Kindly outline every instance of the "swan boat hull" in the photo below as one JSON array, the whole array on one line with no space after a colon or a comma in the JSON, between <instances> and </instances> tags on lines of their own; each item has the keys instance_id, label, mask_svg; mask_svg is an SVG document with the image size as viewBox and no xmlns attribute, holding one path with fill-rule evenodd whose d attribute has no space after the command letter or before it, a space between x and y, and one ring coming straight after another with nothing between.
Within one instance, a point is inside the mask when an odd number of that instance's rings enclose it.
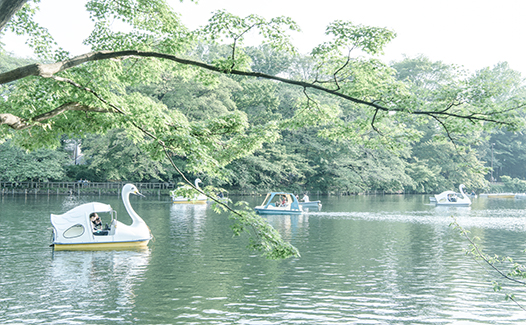
<instances>
[{"instance_id":1,"label":"swan boat hull","mask_svg":"<svg viewBox=\"0 0 526 325\"><path fill-rule=\"evenodd\" d=\"M143 249L147 248L149 240L144 240L140 241L118 242L108 242L88 243L66 244L61 244L57 243L53 244L54 250L57 251L83 251L106 250L124 250Z\"/></svg>"}]
</instances>

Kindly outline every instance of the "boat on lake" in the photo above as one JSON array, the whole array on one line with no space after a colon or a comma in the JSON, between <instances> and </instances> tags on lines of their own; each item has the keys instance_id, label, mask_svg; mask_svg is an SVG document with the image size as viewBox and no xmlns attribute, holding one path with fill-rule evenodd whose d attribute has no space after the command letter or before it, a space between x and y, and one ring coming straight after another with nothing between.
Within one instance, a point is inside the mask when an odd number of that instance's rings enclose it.
<instances>
[{"instance_id":1,"label":"boat on lake","mask_svg":"<svg viewBox=\"0 0 526 325\"><path fill-rule=\"evenodd\" d=\"M483 198L489 198L496 199L494 198L501 199L510 199L517 198L517 195L519 194L511 193L483 193L485 194L480 194L480 197Z\"/></svg>"},{"instance_id":2,"label":"boat on lake","mask_svg":"<svg viewBox=\"0 0 526 325\"><path fill-rule=\"evenodd\" d=\"M299 205L303 208L311 208L321 209L322 205L320 200L312 201L311 202L307 194L304 194L303 198L299 201Z\"/></svg>"},{"instance_id":3,"label":"boat on lake","mask_svg":"<svg viewBox=\"0 0 526 325\"><path fill-rule=\"evenodd\" d=\"M440 205L459 206L470 206L471 202L470 198L464 193L463 189L466 187L462 183L459 187L459 193L452 191L446 191L432 197L430 197L430 201L438 206Z\"/></svg>"},{"instance_id":4,"label":"boat on lake","mask_svg":"<svg viewBox=\"0 0 526 325\"><path fill-rule=\"evenodd\" d=\"M321 201L317 200L319 201L312 201L304 202L300 201L299 204L301 207L306 208L316 208L321 209L322 206Z\"/></svg>"},{"instance_id":5,"label":"boat on lake","mask_svg":"<svg viewBox=\"0 0 526 325\"><path fill-rule=\"evenodd\" d=\"M188 185L185 185L177 189L170 192L172 203L177 204L207 204L207 196L201 192L199 185L202 181L198 178L196 178L194 184L195 187L200 191L190 196L181 196L176 193L184 189L189 190L192 188Z\"/></svg>"},{"instance_id":6,"label":"boat on lake","mask_svg":"<svg viewBox=\"0 0 526 325\"><path fill-rule=\"evenodd\" d=\"M132 221L131 225L127 225L117 220L116 213L110 205L97 202L86 203L76 207L63 214L51 214L50 218L53 229L53 234L52 245L55 250L90 250L121 249L130 249L145 248L152 237L149 228L142 218L137 214L131 206L129 198L130 194L143 196L138 190L135 185L127 184L122 188L122 200L127 212ZM102 222L106 222L104 226Z\"/></svg>"},{"instance_id":7,"label":"boat on lake","mask_svg":"<svg viewBox=\"0 0 526 325\"><path fill-rule=\"evenodd\" d=\"M262 204L254 208L257 213L262 214L300 214L303 212L301 207L296 197L292 193L280 192L269 192L266 196Z\"/></svg>"}]
</instances>

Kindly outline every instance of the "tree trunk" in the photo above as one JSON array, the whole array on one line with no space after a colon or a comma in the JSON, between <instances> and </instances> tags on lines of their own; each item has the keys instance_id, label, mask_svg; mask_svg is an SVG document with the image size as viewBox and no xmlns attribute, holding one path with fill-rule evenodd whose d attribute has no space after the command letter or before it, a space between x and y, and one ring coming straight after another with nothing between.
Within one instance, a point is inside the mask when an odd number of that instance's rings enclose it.
<instances>
[{"instance_id":1,"label":"tree trunk","mask_svg":"<svg viewBox=\"0 0 526 325\"><path fill-rule=\"evenodd\" d=\"M11 18L28 0L0 0L0 32L4 28Z\"/></svg>"}]
</instances>

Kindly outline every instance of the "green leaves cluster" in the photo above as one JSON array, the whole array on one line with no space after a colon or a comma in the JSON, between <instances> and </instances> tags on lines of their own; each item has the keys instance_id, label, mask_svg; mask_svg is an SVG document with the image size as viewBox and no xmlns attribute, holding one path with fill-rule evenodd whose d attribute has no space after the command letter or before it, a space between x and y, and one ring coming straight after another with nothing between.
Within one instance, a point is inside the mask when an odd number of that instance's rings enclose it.
<instances>
[{"instance_id":1,"label":"green leaves cluster","mask_svg":"<svg viewBox=\"0 0 526 325\"><path fill-rule=\"evenodd\" d=\"M234 223L231 227L235 236L239 236L245 232L249 234L250 238L249 248L256 251L260 252L269 259L282 259L292 257L300 257L299 251L292 245L288 242L284 241L278 232L267 222L255 213L252 207L248 207L244 202L241 202L237 205L244 207L230 214L230 219L234 220Z\"/></svg>"},{"instance_id":2,"label":"green leaves cluster","mask_svg":"<svg viewBox=\"0 0 526 325\"><path fill-rule=\"evenodd\" d=\"M164 0L113 1L109 0L92 0L87 2L86 7L95 25L91 35L83 42L94 50L117 50L122 49L155 50L168 53L177 53L187 48L195 38L181 23L178 15L171 10Z\"/></svg>"},{"instance_id":3,"label":"green leaves cluster","mask_svg":"<svg viewBox=\"0 0 526 325\"><path fill-rule=\"evenodd\" d=\"M36 182L59 181L65 179L65 171L63 167L69 162L66 153L58 151L51 151L43 149L39 149L29 152L27 152L20 148L12 145L9 141L0 145L0 181L15 182L22 182L31 181Z\"/></svg>"},{"instance_id":4,"label":"green leaves cluster","mask_svg":"<svg viewBox=\"0 0 526 325\"><path fill-rule=\"evenodd\" d=\"M27 37L26 44L32 48L40 60L60 60L66 57L68 53L59 47L47 29L37 24L34 20L34 15L39 9L38 5L41 0L33 0L33 1L23 6L18 12L9 22L5 28L18 35Z\"/></svg>"}]
</instances>

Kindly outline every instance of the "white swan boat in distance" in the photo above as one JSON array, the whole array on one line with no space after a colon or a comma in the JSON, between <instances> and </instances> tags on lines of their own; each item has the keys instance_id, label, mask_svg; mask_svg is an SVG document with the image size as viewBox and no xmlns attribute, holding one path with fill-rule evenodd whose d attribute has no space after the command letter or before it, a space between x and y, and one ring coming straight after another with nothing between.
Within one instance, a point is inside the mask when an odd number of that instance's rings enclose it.
<instances>
[{"instance_id":1,"label":"white swan boat in distance","mask_svg":"<svg viewBox=\"0 0 526 325\"><path fill-rule=\"evenodd\" d=\"M452 191L446 191L434 196L430 198L431 203L438 205L463 206L470 206L471 202L470 198L464 193L463 189L465 188L464 184L460 184L459 189L460 193Z\"/></svg>"},{"instance_id":2,"label":"white swan boat in distance","mask_svg":"<svg viewBox=\"0 0 526 325\"><path fill-rule=\"evenodd\" d=\"M152 237L149 228L142 218L135 212L131 206L128 195L133 194L143 196L133 184L126 184L122 190L122 199L125 207L132 221L132 225L127 225L121 222L116 219L116 212L112 209L110 205L97 202L87 203L76 207L61 215L51 214L51 221L53 228L53 238L52 245L55 250L93 250L130 249L145 248ZM92 221L97 216L102 217L102 222L106 223L106 227L96 227Z\"/></svg>"},{"instance_id":3,"label":"white swan boat in distance","mask_svg":"<svg viewBox=\"0 0 526 325\"><path fill-rule=\"evenodd\" d=\"M207 202L207 196L201 193L197 193L192 197L187 197L179 196L176 194L177 190L170 191L170 195L173 203L176 204L206 204ZM194 184L196 188L200 190L199 183L203 182L198 178L196 178ZM185 186L189 188L191 187L187 185L186 185Z\"/></svg>"}]
</instances>

